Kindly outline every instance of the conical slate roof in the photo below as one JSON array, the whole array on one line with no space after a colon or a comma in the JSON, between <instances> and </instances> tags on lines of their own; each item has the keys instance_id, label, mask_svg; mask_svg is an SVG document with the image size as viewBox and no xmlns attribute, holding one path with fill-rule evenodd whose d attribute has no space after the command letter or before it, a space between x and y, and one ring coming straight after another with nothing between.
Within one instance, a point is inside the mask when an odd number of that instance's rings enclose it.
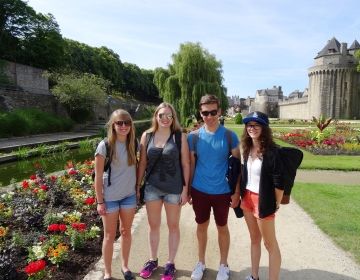
<instances>
[{"instance_id":1,"label":"conical slate roof","mask_svg":"<svg viewBox=\"0 0 360 280\"><path fill-rule=\"evenodd\" d=\"M315 58L318 58L324 56L328 54L340 53L340 49L341 45L334 36L332 39L328 41L327 45L321 50Z\"/></svg>"},{"instance_id":2,"label":"conical slate roof","mask_svg":"<svg viewBox=\"0 0 360 280\"><path fill-rule=\"evenodd\" d=\"M360 49L360 45L358 41L356 40L355 40L350 47L349 50L355 50Z\"/></svg>"}]
</instances>

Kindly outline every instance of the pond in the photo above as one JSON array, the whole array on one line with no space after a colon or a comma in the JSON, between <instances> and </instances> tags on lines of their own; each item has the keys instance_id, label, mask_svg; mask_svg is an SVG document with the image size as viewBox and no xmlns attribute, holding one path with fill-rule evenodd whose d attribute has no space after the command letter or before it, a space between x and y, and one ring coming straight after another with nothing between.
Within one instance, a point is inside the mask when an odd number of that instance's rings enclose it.
<instances>
[{"instance_id":1,"label":"pond","mask_svg":"<svg viewBox=\"0 0 360 280\"><path fill-rule=\"evenodd\" d=\"M68 150L64 153L57 153L53 155L45 156L41 157L35 157L15 162L5 163L0 165L0 186L8 186L13 178L16 182L21 181L24 179L28 179L30 175L34 174L35 170L35 165L39 163L47 174L56 171L63 170L65 165L66 165L67 161L75 161L73 162L83 161L87 159L93 159L94 151L81 151L80 149Z\"/></svg>"},{"instance_id":2,"label":"pond","mask_svg":"<svg viewBox=\"0 0 360 280\"><path fill-rule=\"evenodd\" d=\"M86 150L82 149L74 149L70 150L66 150L63 154L63 152L54 153L50 155L44 156L33 157L22 160L16 162L12 162L0 164L0 187L9 185L13 178L17 182L28 179L30 175L34 174L35 170L35 165L39 163L47 174L53 172L63 170L65 165L69 161L77 162L86 160L87 159L93 159L95 149ZM150 121L136 121L135 124L137 138L140 139L142 132L150 126Z\"/></svg>"}]
</instances>

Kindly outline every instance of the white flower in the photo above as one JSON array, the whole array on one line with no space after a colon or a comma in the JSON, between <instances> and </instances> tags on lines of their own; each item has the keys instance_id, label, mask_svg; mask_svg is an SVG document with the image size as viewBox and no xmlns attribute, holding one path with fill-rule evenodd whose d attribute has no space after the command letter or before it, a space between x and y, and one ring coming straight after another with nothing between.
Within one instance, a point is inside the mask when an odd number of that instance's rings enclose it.
<instances>
[{"instance_id":1,"label":"white flower","mask_svg":"<svg viewBox=\"0 0 360 280\"><path fill-rule=\"evenodd\" d=\"M89 231L100 232L101 229L97 226L93 226L89 229L91 230Z\"/></svg>"},{"instance_id":2,"label":"white flower","mask_svg":"<svg viewBox=\"0 0 360 280\"><path fill-rule=\"evenodd\" d=\"M42 248L41 246L32 246L32 250L37 259L41 259L45 257L45 253Z\"/></svg>"}]
</instances>

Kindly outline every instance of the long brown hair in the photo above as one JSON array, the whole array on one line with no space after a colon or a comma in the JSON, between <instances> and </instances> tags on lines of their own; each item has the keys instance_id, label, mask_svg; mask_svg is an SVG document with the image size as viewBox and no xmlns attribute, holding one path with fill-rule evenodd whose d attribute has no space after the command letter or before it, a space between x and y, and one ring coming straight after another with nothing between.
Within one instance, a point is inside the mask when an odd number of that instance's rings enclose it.
<instances>
[{"instance_id":1,"label":"long brown hair","mask_svg":"<svg viewBox=\"0 0 360 280\"><path fill-rule=\"evenodd\" d=\"M159 127L157 119L157 116L160 109L165 108L169 108L173 117L173 118L170 129L172 134L173 133L176 131L181 131L181 127L178 120L176 112L174 108L170 103L164 102L157 107L153 115L152 120L152 126L146 131L155 133L158 129Z\"/></svg>"},{"instance_id":2,"label":"long brown hair","mask_svg":"<svg viewBox=\"0 0 360 280\"><path fill-rule=\"evenodd\" d=\"M128 166L136 164L136 160L135 141L136 141L135 134L135 129L133 121L130 114L126 111L122 109L119 109L114 111L111 115L107 124L107 136L109 144L110 152L110 156L113 160L117 158L115 146L117 136L115 128L115 123L119 118L126 121L131 121L130 131L127 136L126 144L128 159Z\"/></svg>"},{"instance_id":3,"label":"long brown hair","mask_svg":"<svg viewBox=\"0 0 360 280\"><path fill-rule=\"evenodd\" d=\"M270 127L268 126L263 125L260 123L257 124L261 125L262 129L261 133L259 137L260 147L260 153L264 156L265 152L276 145L273 140L272 131ZM241 139L241 144L243 156L243 160L247 160L249 156L251 148L253 144L252 139L249 135L245 125Z\"/></svg>"}]
</instances>

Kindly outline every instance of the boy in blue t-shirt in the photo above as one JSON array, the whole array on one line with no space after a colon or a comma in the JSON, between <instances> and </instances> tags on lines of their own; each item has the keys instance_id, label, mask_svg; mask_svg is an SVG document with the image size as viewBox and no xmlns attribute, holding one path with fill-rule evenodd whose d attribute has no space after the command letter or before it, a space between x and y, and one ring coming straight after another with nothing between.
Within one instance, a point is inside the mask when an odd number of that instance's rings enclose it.
<instances>
[{"instance_id":1,"label":"boy in blue t-shirt","mask_svg":"<svg viewBox=\"0 0 360 280\"><path fill-rule=\"evenodd\" d=\"M220 107L220 103L217 97L213 95L204 95L200 101L200 111L204 124L197 132L190 133L188 137L188 142L190 150L191 176L191 189L189 202L193 205L197 225L198 253L199 261L192 272L191 279L196 280L201 280L205 269L205 255L207 239L207 232L210 219L211 207L213 211L217 227L220 253L220 265L216 280L225 280L229 279L230 272L227 261L230 242L230 236L227 223L229 207L234 208L238 206L240 198L240 189L238 181L234 194L232 194L226 178L226 173L228 164L229 149L235 158L240 158L239 143L237 135L231 131L231 142L232 146L230 150L225 127L219 125ZM194 136L198 138L194 142Z\"/></svg>"}]
</instances>

